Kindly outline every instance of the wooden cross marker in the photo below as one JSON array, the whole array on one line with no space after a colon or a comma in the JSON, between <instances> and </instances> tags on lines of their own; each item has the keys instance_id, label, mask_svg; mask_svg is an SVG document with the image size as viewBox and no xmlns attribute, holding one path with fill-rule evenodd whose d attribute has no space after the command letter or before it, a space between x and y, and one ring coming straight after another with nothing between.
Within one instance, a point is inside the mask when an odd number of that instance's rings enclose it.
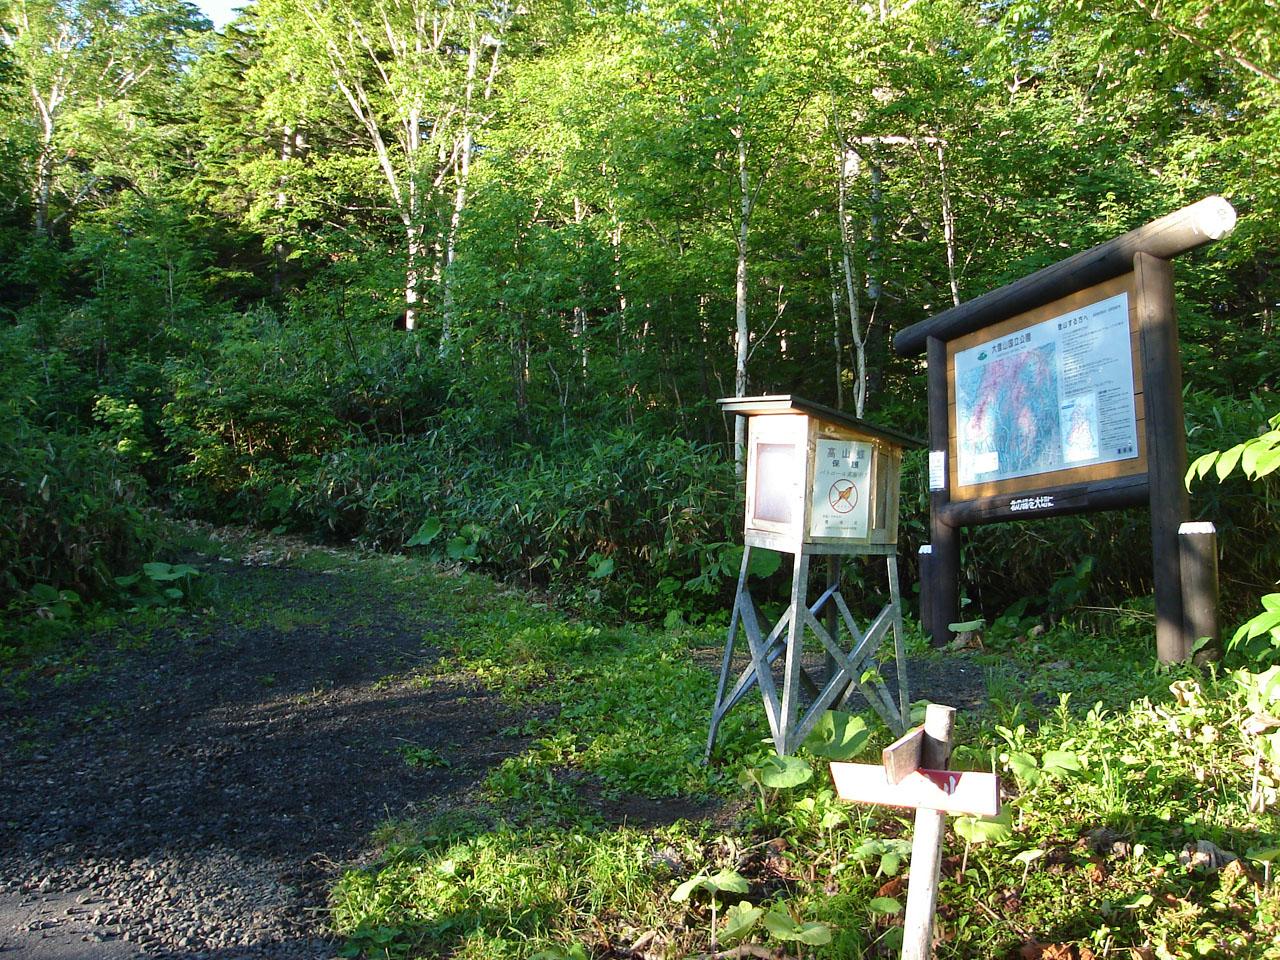
<instances>
[{"instance_id":1,"label":"wooden cross marker","mask_svg":"<svg viewBox=\"0 0 1280 960\"><path fill-rule=\"evenodd\" d=\"M995 774L948 771L956 709L931 703L927 709L925 724L906 733L882 752L882 766L836 762L830 764L837 795L845 801L909 807L916 809L904 930L902 960L928 960L933 954L933 927L939 883L942 847L947 813L995 817L999 811L999 783Z\"/></svg>"}]
</instances>

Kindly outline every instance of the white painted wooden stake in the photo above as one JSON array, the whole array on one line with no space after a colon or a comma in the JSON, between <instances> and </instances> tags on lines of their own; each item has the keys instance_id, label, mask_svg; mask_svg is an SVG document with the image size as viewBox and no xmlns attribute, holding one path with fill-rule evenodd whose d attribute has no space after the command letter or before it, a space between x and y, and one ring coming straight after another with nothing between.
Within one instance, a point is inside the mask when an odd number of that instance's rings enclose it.
<instances>
[{"instance_id":1,"label":"white painted wooden stake","mask_svg":"<svg viewBox=\"0 0 1280 960\"><path fill-rule=\"evenodd\" d=\"M946 813L930 809L918 809L915 818L907 901L904 919L904 936L902 960L929 960L933 955L933 929L940 876L941 855L946 823ZM922 765L932 770L945 770L949 765L955 718L955 708L930 703L926 712Z\"/></svg>"}]
</instances>

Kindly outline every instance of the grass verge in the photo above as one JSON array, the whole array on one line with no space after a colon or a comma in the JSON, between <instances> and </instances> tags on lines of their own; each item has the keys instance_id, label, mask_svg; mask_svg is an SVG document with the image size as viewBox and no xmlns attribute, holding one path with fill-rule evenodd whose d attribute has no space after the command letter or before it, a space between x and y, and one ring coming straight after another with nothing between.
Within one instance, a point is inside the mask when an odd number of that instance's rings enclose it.
<instances>
[{"instance_id":1,"label":"grass verge","mask_svg":"<svg viewBox=\"0 0 1280 960\"><path fill-rule=\"evenodd\" d=\"M435 669L472 672L533 717L516 733L535 736L528 750L489 776L477 816L398 826L379 863L346 873L332 890L333 918L351 956L492 958L655 957L778 955L853 958L897 956L910 862L911 819L905 810L852 807L834 799L823 759L801 752L812 777L796 787L761 790L740 785L739 773L767 756L761 705L748 699L728 717L715 766L700 764L715 683L706 653L723 639L708 629L677 633L572 621L479 577L423 569L413 593L453 621L451 655ZM957 764L1001 773L1006 808L998 821L950 820L937 927L939 958L1239 957L1280 958L1280 896L1270 865L1280 851L1280 819L1276 818L1280 746L1266 718L1280 711L1276 676L1156 668L1144 617L1102 624L1062 624L1046 633L1005 638L1004 649L983 654L990 694L986 710L962 718ZM718 802L719 806L673 822L627 826L607 821L587 798ZM870 747L882 746L889 736L869 714Z\"/></svg>"}]
</instances>

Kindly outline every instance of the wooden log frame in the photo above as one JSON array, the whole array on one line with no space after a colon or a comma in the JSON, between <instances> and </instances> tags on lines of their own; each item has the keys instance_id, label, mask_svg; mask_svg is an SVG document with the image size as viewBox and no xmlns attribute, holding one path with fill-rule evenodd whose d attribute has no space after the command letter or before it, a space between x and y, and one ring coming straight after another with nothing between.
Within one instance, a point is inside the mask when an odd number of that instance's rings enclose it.
<instances>
[{"instance_id":1,"label":"wooden log frame","mask_svg":"<svg viewBox=\"0 0 1280 960\"><path fill-rule=\"evenodd\" d=\"M899 331L894 338L894 348L902 357L923 354L928 337L950 340L1081 290L1114 278L1133 270L1133 257L1139 253L1166 260L1214 242L1232 231L1237 217L1232 206L1222 197L1210 197L1067 259Z\"/></svg>"},{"instance_id":2,"label":"wooden log frame","mask_svg":"<svg viewBox=\"0 0 1280 960\"><path fill-rule=\"evenodd\" d=\"M1223 198L1213 196L898 332L893 346L903 356L926 353L929 415L931 540L928 564L922 567L921 592L928 620L923 625L937 646L951 640L949 625L957 619L961 528L968 525L1149 505L1152 516L1158 656L1164 663L1188 659L1194 639L1186 610L1177 530L1188 518L1188 501L1183 483L1186 461L1176 317L1170 258L1220 239L1235 226L1235 211ZM1048 478L997 483L998 491L965 496L957 484L951 433L949 344L1120 278L1133 272L1131 312L1136 319L1135 378L1140 384L1142 465L1103 470L1065 469ZM1204 576L1188 576L1188 582L1204 582Z\"/></svg>"}]
</instances>

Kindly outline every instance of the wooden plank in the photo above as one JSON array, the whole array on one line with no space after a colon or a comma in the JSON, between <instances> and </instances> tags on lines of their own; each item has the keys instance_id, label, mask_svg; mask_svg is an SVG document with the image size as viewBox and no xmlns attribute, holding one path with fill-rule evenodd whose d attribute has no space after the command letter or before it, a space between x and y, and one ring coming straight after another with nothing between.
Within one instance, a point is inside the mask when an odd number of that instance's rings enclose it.
<instances>
[{"instance_id":1,"label":"wooden plank","mask_svg":"<svg viewBox=\"0 0 1280 960\"><path fill-rule=\"evenodd\" d=\"M830 766L837 794L842 800L940 811L952 814L994 816L1000 812L998 776L988 773L920 769L908 774L897 784L889 782L885 766L842 762L832 762Z\"/></svg>"},{"instance_id":2,"label":"wooden plank","mask_svg":"<svg viewBox=\"0 0 1280 960\"><path fill-rule=\"evenodd\" d=\"M1122 477L1085 485L1074 485L1058 488L1042 488L974 500L951 502L941 509L943 521L956 526L967 526L1064 515L1146 505L1148 501L1148 476L1141 475L1134 477Z\"/></svg>"},{"instance_id":3,"label":"wooden plank","mask_svg":"<svg viewBox=\"0 0 1280 960\"><path fill-rule=\"evenodd\" d=\"M923 724L911 730L882 750L881 758L887 782L891 785L897 785L909 774L920 769L925 732Z\"/></svg>"},{"instance_id":4,"label":"wooden plank","mask_svg":"<svg viewBox=\"0 0 1280 960\"><path fill-rule=\"evenodd\" d=\"M942 848L945 835L945 814L936 810L916 809L911 857L912 873L904 914L903 948L900 960L930 960L933 955L933 933L940 879ZM953 740L955 708L930 703L926 711L923 757L927 764L945 769L949 764Z\"/></svg>"},{"instance_id":5,"label":"wooden plank","mask_svg":"<svg viewBox=\"0 0 1280 960\"><path fill-rule=\"evenodd\" d=\"M930 541L932 549L928 581L921 580L922 595L927 592L931 621L927 629L933 646L942 647L951 641L952 635L947 625L959 619L960 530L943 519L943 512L950 500L946 485L942 489L930 490ZM944 469L949 472L951 455L947 448L948 427L946 417L948 394L946 366L946 343L932 336L928 343L927 378L927 396L929 419L929 449L931 457L944 456L948 461Z\"/></svg>"},{"instance_id":6,"label":"wooden plank","mask_svg":"<svg viewBox=\"0 0 1280 960\"><path fill-rule=\"evenodd\" d=\"M899 331L894 339L894 348L900 356L914 356L926 350L928 338L954 339L1089 286L1102 283L1129 271L1139 251L1165 260L1220 239L1234 228L1237 214L1228 202L1221 197L1210 197L1078 254Z\"/></svg>"}]
</instances>

